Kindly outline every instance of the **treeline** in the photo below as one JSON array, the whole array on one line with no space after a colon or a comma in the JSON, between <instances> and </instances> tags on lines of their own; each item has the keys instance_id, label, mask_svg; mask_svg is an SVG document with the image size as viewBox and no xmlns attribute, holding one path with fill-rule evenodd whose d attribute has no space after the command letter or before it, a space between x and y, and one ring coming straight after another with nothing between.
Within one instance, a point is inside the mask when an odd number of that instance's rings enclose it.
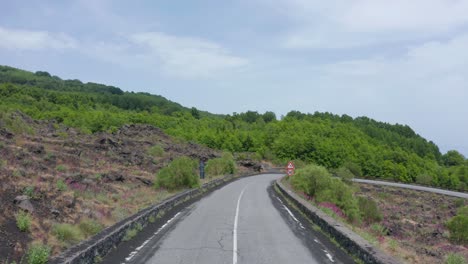
<instances>
[{"instance_id":1,"label":"treeline","mask_svg":"<svg viewBox=\"0 0 468 264\"><path fill-rule=\"evenodd\" d=\"M442 155L435 144L418 135L408 126L383 123L364 117L353 118L346 115L339 116L329 113L320 113L308 114L293 110L279 120L273 112L260 113L253 111L224 116L202 112L195 108L189 109L162 97L148 94L123 92L119 88L97 84L65 81L44 72L34 73L0 66L0 112L4 113L19 110L37 119L54 119L68 126L79 128L82 132L114 131L124 124L133 123L146 123L162 128L169 134L186 140L198 142L210 147L235 152L253 152L259 158L282 162L289 160L299 160L310 162L336 170L348 169L357 176L378 178L411 183L417 183L453 189L468 190L468 161L459 152L451 151Z\"/></svg>"}]
</instances>

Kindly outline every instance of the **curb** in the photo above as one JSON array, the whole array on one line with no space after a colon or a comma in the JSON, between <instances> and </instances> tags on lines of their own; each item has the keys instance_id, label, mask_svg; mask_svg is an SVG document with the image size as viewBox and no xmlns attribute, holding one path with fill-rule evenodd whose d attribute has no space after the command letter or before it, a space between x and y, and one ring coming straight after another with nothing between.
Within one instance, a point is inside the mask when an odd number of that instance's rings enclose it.
<instances>
[{"instance_id":1,"label":"curb","mask_svg":"<svg viewBox=\"0 0 468 264\"><path fill-rule=\"evenodd\" d=\"M149 217L156 217L160 211L165 212L185 202L189 201L206 193L240 178L263 174L277 173L273 171L268 171L236 176L232 175L228 175L224 177L204 184L200 187L195 189L187 190L168 198L160 203L149 207L105 229L96 235L68 249L52 259L47 263L54 264L82 264L93 263L95 259L103 257L122 242L122 240L128 230L139 224L144 228L148 225Z\"/></svg>"},{"instance_id":2,"label":"curb","mask_svg":"<svg viewBox=\"0 0 468 264\"><path fill-rule=\"evenodd\" d=\"M337 241L346 251L350 252L365 263L372 264L403 264L399 260L382 252L380 249L378 249L338 221L326 214L316 207L292 191L288 189L281 183L279 178L275 183L281 193L287 197L295 206L311 220L316 224L325 232Z\"/></svg>"}]
</instances>

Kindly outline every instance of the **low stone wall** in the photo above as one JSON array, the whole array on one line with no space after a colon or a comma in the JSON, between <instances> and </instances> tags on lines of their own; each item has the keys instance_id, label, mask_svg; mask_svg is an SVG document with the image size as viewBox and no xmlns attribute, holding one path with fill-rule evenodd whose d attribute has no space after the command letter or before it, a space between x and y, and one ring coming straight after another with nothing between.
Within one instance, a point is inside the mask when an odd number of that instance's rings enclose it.
<instances>
[{"instance_id":1,"label":"low stone wall","mask_svg":"<svg viewBox=\"0 0 468 264\"><path fill-rule=\"evenodd\" d=\"M286 196L302 212L325 232L335 239L343 248L357 257L367 264L401 264L401 262L394 258L385 254L358 235L336 220L323 212L319 209L283 185L280 180L276 180L276 185L282 194Z\"/></svg>"},{"instance_id":2,"label":"low stone wall","mask_svg":"<svg viewBox=\"0 0 468 264\"><path fill-rule=\"evenodd\" d=\"M128 230L134 228L139 224L143 227L147 226L150 216L156 217L159 212L165 212L184 202L188 201L201 195L217 187L225 184L237 178L232 175L228 175L221 179L214 180L205 184L199 188L185 191L170 198L158 204L145 209L105 229L95 236L94 236L67 250L60 255L49 261L49 263L56 264L62 263L73 264L81 264L94 263L95 258L102 257L106 255L110 250L121 243L123 238ZM244 177L250 175L242 175Z\"/></svg>"}]
</instances>

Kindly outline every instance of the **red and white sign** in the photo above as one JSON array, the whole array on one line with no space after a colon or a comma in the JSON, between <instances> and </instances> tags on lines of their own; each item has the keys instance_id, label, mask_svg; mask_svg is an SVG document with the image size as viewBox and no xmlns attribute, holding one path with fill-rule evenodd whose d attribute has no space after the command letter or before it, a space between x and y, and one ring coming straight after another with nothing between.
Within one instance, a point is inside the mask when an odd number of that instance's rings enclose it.
<instances>
[{"instance_id":1,"label":"red and white sign","mask_svg":"<svg viewBox=\"0 0 468 264\"><path fill-rule=\"evenodd\" d=\"M288 176L292 176L294 174L295 168L295 167L292 161L289 161L286 167L287 174Z\"/></svg>"}]
</instances>

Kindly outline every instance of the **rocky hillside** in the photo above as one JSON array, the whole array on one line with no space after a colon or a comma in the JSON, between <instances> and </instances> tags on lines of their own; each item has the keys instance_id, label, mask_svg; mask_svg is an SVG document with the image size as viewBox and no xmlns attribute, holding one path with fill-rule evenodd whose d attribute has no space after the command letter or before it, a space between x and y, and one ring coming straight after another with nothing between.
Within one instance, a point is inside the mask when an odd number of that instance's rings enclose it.
<instances>
[{"instance_id":1,"label":"rocky hillside","mask_svg":"<svg viewBox=\"0 0 468 264\"><path fill-rule=\"evenodd\" d=\"M6 261L19 260L31 243L36 242L52 246L52 253L55 254L84 238L170 195L167 191L153 188L155 173L176 157L183 156L205 160L217 157L222 153L194 143L187 143L174 139L155 127L148 125L125 125L113 133L83 134L74 129L60 125L53 121L35 121L20 112L15 112L6 118L0 119L0 201L2 212L0 216L0 263ZM63 232L58 228L63 224L84 227L84 232L67 240L67 232ZM20 221L25 214L29 220L29 227L20 232ZM256 165L248 162L243 164Z\"/></svg>"}]
</instances>

